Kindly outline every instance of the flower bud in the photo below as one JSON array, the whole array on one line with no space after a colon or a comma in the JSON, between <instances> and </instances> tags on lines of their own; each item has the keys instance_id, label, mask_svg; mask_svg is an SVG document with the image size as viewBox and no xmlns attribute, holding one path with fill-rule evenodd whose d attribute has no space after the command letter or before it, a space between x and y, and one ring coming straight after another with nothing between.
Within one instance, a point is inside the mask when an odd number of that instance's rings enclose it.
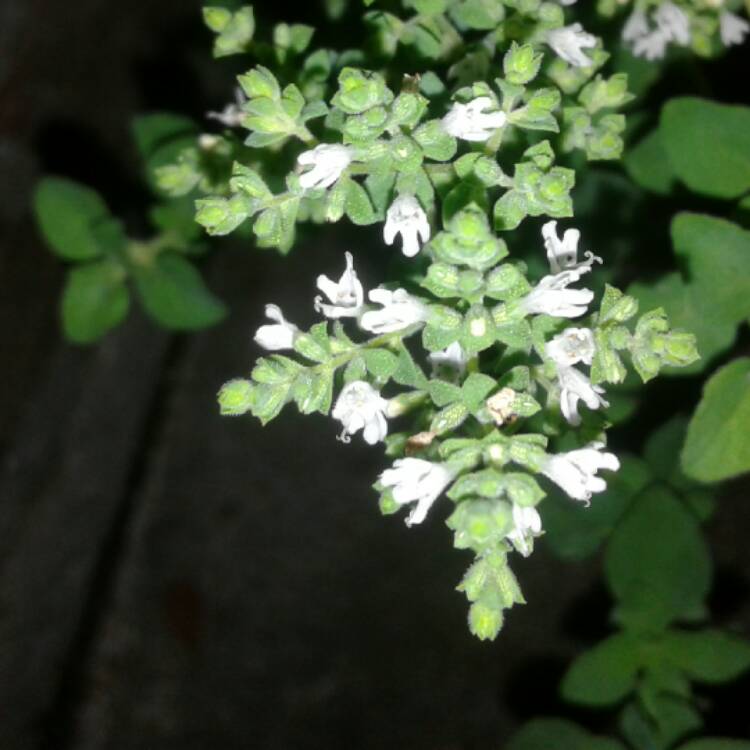
<instances>
[{"instance_id":1,"label":"flower bud","mask_svg":"<svg viewBox=\"0 0 750 750\"><path fill-rule=\"evenodd\" d=\"M393 96L386 86L382 77L378 74L346 66L339 75L339 88L332 101L333 105L349 114L359 114L375 106L388 103L392 100Z\"/></svg>"},{"instance_id":2,"label":"flower bud","mask_svg":"<svg viewBox=\"0 0 750 750\"><path fill-rule=\"evenodd\" d=\"M469 611L469 628L473 635L482 640L492 640L496 638L502 627L504 619L502 609L489 606L482 601L473 603Z\"/></svg>"},{"instance_id":3,"label":"flower bud","mask_svg":"<svg viewBox=\"0 0 750 750\"><path fill-rule=\"evenodd\" d=\"M447 520L448 527L454 531L454 547L461 549L469 548L479 552L502 540L512 527L512 508L507 502L499 500L487 500L471 499L459 502L455 510Z\"/></svg>"},{"instance_id":4,"label":"flower bud","mask_svg":"<svg viewBox=\"0 0 750 750\"><path fill-rule=\"evenodd\" d=\"M514 42L504 57L503 64L505 78L513 84L522 85L527 83L537 76L540 67L543 55L541 54L535 54L534 49L531 45L527 44L520 46Z\"/></svg>"},{"instance_id":5,"label":"flower bud","mask_svg":"<svg viewBox=\"0 0 750 750\"><path fill-rule=\"evenodd\" d=\"M223 385L219 391L217 398L220 408L220 413L225 416L238 416L247 413L252 407L254 393L253 390L253 384L249 380L238 378L229 381Z\"/></svg>"}]
</instances>

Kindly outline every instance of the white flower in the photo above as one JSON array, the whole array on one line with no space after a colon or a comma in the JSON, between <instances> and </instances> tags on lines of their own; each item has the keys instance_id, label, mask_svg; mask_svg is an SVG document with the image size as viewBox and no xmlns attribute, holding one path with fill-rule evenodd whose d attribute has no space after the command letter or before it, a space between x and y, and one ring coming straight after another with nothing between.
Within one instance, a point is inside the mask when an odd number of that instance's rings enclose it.
<instances>
[{"instance_id":1,"label":"white flower","mask_svg":"<svg viewBox=\"0 0 750 750\"><path fill-rule=\"evenodd\" d=\"M547 42L557 55L572 66L579 67L586 67L592 65L592 60L583 53L582 49L595 47L597 42L596 37L584 31L581 23L574 24L551 30L547 34Z\"/></svg>"},{"instance_id":2,"label":"white flower","mask_svg":"<svg viewBox=\"0 0 750 750\"><path fill-rule=\"evenodd\" d=\"M651 61L663 58L666 52L666 48L670 40L668 36L660 29L656 29L650 33L635 40L633 44L633 54L637 57L642 57L647 60Z\"/></svg>"},{"instance_id":3,"label":"white flower","mask_svg":"<svg viewBox=\"0 0 750 750\"><path fill-rule=\"evenodd\" d=\"M602 396L604 390L600 386L592 385L591 380L574 367L558 366L557 373L561 391L560 396L560 405L563 415L568 423L572 425L580 424L581 418L578 412L578 403L581 399L589 409L595 410L602 406L606 407L610 405Z\"/></svg>"},{"instance_id":4,"label":"white flower","mask_svg":"<svg viewBox=\"0 0 750 750\"><path fill-rule=\"evenodd\" d=\"M559 0L560 4L564 6L568 6L576 3L578 1L576 0Z\"/></svg>"},{"instance_id":5,"label":"white flower","mask_svg":"<svg viewBox=\"0 0 750 750\"><path fill-rule=\"evenodd\" d=\"M338 282L334 282L325 275L318 276L317 283L318 289L325 294L331 304L324 303L322 296L317 296L314 301L315 310L330 318L357 317L361 311L364 303L364 292L353 266L353 259L351 253L345 252L346 268Z\"/></svg>"},{"instance_id":6,"label":"white flower","mask_svg":"<svg viewBox=\"0 0 750 750\"><path fill-rule=\"evenodd\" d=\"M590 269L594 262L601 262L603 261L588 250L584 255L586 259L578 263L578 244L581 236L579 230L572 228L565 231L561 241L557 234L557 222L553 220L544 224L542 228L542 234L551 271L555 274L568 269Z\"/></svg>"},{"instance_id":7,"label":"white flower","mask_svg":"<svg viewBox=\"0 0 750 750\"><path fill-rule=\"evenodd\" d=\"M545 276L528 295L521 300L522 307L528 314L544 314L559 317L575 318L585 313L594 296L593 290L585 289L567 289L568 285L579 280L581 273L588 271L590 267L582 269L570 269L554 275Z\"/></svg>"},{"instance_id":8,"label":"white flower","mask_svg":"<svg viewBox=\"0 0 750 750\"><path fill-rule=\"evenodd\" d=\"M410 295L402 288L394 291L378 288L369 292L369 299L373 302L383 306L381 310L365 312L360 319L360 324L363 329L376 334L388 333L401 330L415 323L425 321L428 311L421 301Z\"/></svg>"},{"instance_id":9,"label":"white flower","mask_svg":"<svg viewBox=\"0 0 750 750\"><path fill-rule=\"evenodd\" d=\"M256 343L267 350L274 351L293 348L294 340L299 330L295 325L285 320L281 310L277 305L271 304L265 305L265 316L271 320L275 321L275 324L261 326L256 332L254 339Z\"/></svg>"},{"instance_id":10,"label":"white flower","mask_svg":"<svg viewBox=\"0 0 750 750\"><path fill-rule=\"evenodd\" d=\"M228 127L240 127L244 114L243 107L247 100L241 88L237 87L235 90L235 101L226 105L221 112L214 111L210 111L205 114L207 118L215 120Z\"/></svg>"},{"instance_id":11,"label":"white flower","mask_svg":"<svg viewBox=\"0 0 750 750\"><path fill-rule=\"evenodd\" d=\"M343 442L349 443L351 435L362 429L364 438L368 444L373 445L385 439L388 430L385 415L388 405L388 401L380 396L380 393L365 381L353 381L344 386L337 400L332 412L333 418L342 422L343 428L340 438Z\"/></svg>"},{"instance_id":12,"label":"white flower","mask_svg":"<svg viewBox=\"0 0 750 750\"><path fill-rule=\"evenodd\" d=\"M514 528L505 536L520 554L527 558L533 551L533 539L542 535L542 520L537 510L533 507L524 507L514 504L513 507L513 514Z\"/></svg>"},{"instance_id":13,"label":"white flower","mask_svg":"<svg viewBox=\"0 0 750 750\"><path fill-rule=\"evenodd\" d=\"M571 327L566 329L547 343L545 349L547 356L555 362L557 366L569 367L580 362L591 365L595 351L593 332L587 328L575 328Z\"/></svg>"},{"instance_id":14,"label":"white flower","mask_svg":"<svg viewBox=\"0 0 750 750\"><path fill-rule=\"evenodd\" d=\"M742 44L746 35L750 32L750 24L744 19L737 15L727 11L723 11L720 15L719 19L720 27L720 36L722 41L725 46L729 46Z\"/></svg>"},{"instance_id":15,"label":"white flower","mask_svg":"<svg viewBox=\"0 0 750 750\"><path fill-rule=\"evenodd\" d=\"M551 271L556 274L562 270L576 265L579 239L580 241L580 230L572 228L565 231L561 241L556 233L557 222L553 220L544 224L542 228L542 234Z\"/></svg>"},{"instance_id":16,"label":"white flower","mask_svg":"<svg viewBox=\"0 0 750 750\"><path fill-rule=\"evenodd\" d=\"M620 464L615 454L601 452L602 443L593 443L585 448L550 456L542 470L545 475L563 489L571 498L582 501L588 504L592 494L601 492L606 489L606 481L596 475L597 471L604 469L615 471L619 470Z\"/></svg>"},{"instance_id":17,"label":"white flower","mask_svg":"<svg viewBox=\"0 0 750 750\"><path fill-rule=\"evenodd\" d=\"M430 238L430 226L425 213L417 199L413 195L401 195L393 201L387 212L384 228L384 240L387 245L392 245L398 233L402 236L402 251L405 256L413 258L420 250L420 239L425 244Z\"/></svg>"},{"instance_id":18,"label":"white flower","mask_svg":"<svg viewBox=\"0 0 750 750\"><path fill-rule=\"evenodd\" d=\"M445 465L415 458L403 458L395 461L393 467L384 471L378 479L385 488L392 488L392 495L395 502L400 505L417 503L405 521L407 526L420 523L424 520L429 510L437 498L454 478L454 474Z\"/></svg>"},{"instance_id":19,"label":"white flower","mask_svg":"<svg viewBox=\"0 0 750 750\"><path fill-rule=\"evenodd\" d=\"M486 112L486 110L495 106L491 98L485 96L474 99L466 104L456 102L442 120L443 128L448 134L463 140L480 142L488 140L496 130L504 126L507 119L506 114L500 111Z\"/></svg>"},{"instance_id":20,"label":"white flower","mask_svg":"<svg viewBox=\"0 0 750 750\"><path fill-rule=\"evenodd\" d=\"M313 149L301 153L296 160L300 166L311 166L309 170L300 175L300 185L303 189L320 188L327 188L333 185L353 160L352 148L338 144L321 144Z\"/></svg>"},{"instance_id":21,"label":"white flower","mask_svg":"<svg viewBox=\"0 0 750 750\"><path fill-rule=\"evenodd\" d=\"M454 375L458 378L462 377L466 371L467 357L459 342L454 342L443 350L428 354L428 358L432 366L433 375L437 375L446 370L450 371Z\"/></svg>"},{"instance_id":22,"label":"white flower","mask_svg":"<svg viewBox=\"0 0 750 750\"><path fill-rule=\"evenodd\" d=\"M690 25L689 18L683 10L671 2L664 2L659 5L654 15L654 19L658 27L669 40L684 46L690 44Z\"/></svg>"},{"instance_id":23,"label":"white flower","mask_svg":"<svg viewBox=\"0 0 750 750\"><path fill-rule=\"evenodd\" d=\"M646 14L640 10L635 10L630 15L623 27L622 34L622 39L626 42L633 42L649 34L651 30Z\"/></svg>"}]
</instances>

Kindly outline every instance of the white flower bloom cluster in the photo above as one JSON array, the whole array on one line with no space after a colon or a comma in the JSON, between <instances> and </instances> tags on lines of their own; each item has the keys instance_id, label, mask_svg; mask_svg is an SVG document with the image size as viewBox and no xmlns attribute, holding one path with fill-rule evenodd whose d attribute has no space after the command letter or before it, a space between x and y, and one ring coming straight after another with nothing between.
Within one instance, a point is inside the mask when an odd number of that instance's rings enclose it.
<instances>
[{"instance_id":1,"label":"white flower bloom cluster","mask_svg":"<svg viewBox=\"0 0 750 750\"><path fill-rule=\"evenodd\" d=\"M391 291L380 287L369 292L369 300L382 306L380 310L367 311L361 316L360 323L362 328L372 333L379 334L392 333L406 328L416 323L425 322L427 315L427 308L420 300L410 295L403 289Z\"/></svg>"},{"instance_id":2,"label":"white flower bloom cluster","mask_svg":"<svg viewBox=\"0 0 750 750\"><path fill-rule=\"evenodd\" d=\"M346 269L338 282L334 282L325 275L318 276L317 283L318 289L323 292L328 299L330 304L323 302L322 296L317 296L314 301L315 310L329 318L358 317L362 311L364 302L364 293L362 285L353 266L353 258L350 252L345 252Z\"/></svg>"},{"instance_id":3,"label":"white flower bloom cluster","mask_svg":"<svg viewBox=\"0 0 750 750\"><path fill-rule=\"evenodd\" d=\"M623 40L631 46L634 55L649 60L653 60L663 58L670 43L686 46L690 43L690 20L687 14L679 7L671 2L663 2L655 9L650 20L644 10L636 9L630 16L623 27L622 36Z\"/></svg>"},{"instance_id":4,"label":"white flower bloom cluster","mask_svg":"<svg viewBox=\"0 0 750 750\"><path fill-rule=\"evenodd\" d=\"M366 310L364 289L355 270L352 254L347 252L345 271L336 283L324 274L317 278L317 287L325 296L314 297L314 309L330 319L356 318L363 329L377 335L397 332L417 323L425 322L428 308L419 300L400 288L394 291L378 288L369 291L369 300L381 306L378 310ZM369 384L363 381L356 381L346 385L339 396L331 415L343 423L342 441L348 442L349 436L362 429L366 443L374 444L383 440L387 434L388 402ZM286 320L280 308L272 303L265 306L265 315L274 323L261 326L255 333L254 341L268 351L280 351L294 348L295 341L300 332L297 326Z\"/></svg>"},{"instance_id":5,"label":"white flower bloom cluster","mask_svg":"<svg viewBox=\"0 0 750 750\"><path fill-rule=\"evenodd\" d=\"M574 318L584 314L593 298L593 292L588 289L567 289L569 285L576 282L586 273L590 272L594 262L601 262L601 259L587 251L584 261L577 262L577 246L580 236L578 230L566 230L562 241L556 236L556 221L550 221L543 226L542 233L552 274L544 277L520 303L528 314L545 314L559 317Z\"/></svg>"},{"instance_id":6,"label":"white flower bloom cluster","mask_svg":"<svg viewBox=\"0 0 750 750\"><path fill-rule=\"evenodd\" d=\"M254 339L260 346L269 351L278 351L292 348L299 329L293 324L285 320L281 310L277 305L269 304L265 306L265 316L273 321L273 324L261 326L256 332Z\"/></svg>"},{"instance_id":7,"label":"white flower bloom cluster","mask_svg":"<svg viewBox=\"0 0 750 750\"><path fill-rule=\"evenodd\" d=\"M602 452L603 443L592 443L588 447L550 456L541 472L559 486L572 498L588 504L593 493L599 493L606 490L607 485L605 480L597 476L597 472L602 469L617 471L621 465L615 454Z\"/></svg>"},{"instance_id":8,"label":"white flower bloom cluster","mask_svg":"<svg viewBox=\"0 0 750 750\"><path fill-rule=\"evenodd\" d=\"M496 106L490 97L483 96L474 99L465 104L456 101L442 120L443 127L446 132L456 138L474 142L483 142L488 140L497 130L505 125L508 116L502 111L487 111Z\"/></svg>"},{"instance_id":9,"label":"white flower bloom cluster","mask_svg":"<svg viewBox=\"0 0 750 750\"><path fill-rule=\"evenodd\" d=\"M344 442L350 442L350 436L362 429L364 439L369 445L373 445L384 440L388 430L386 416L388 401L380 396L380 393L365 381L353 381L344 386L337 400L332 412L333 418L341 421L343 427L340 439Z\"/></svg>"},{"instance_id":10,"label":"white flower bloom cluster","mask_svg":"<svg viewBox=\"0 0 750 750\"><path fill-rule=\"evenodd\" d=\"M573 67L589 67L593 62L582 50L596 47L597 41L596 37L584 31L580 22L552 30L547 33L547 43L559 57Z\"/></svg>"},{"instance_id":11,"label":"white flower bloom cluster","mask_svg":"<svg viewBox=\"0 0 750 750\"><path fill-rule=\"evenodd\" d=\"M578 262L578 247L580 232L576 229L568 229L561 240L557 234L557 222L551 220L543 226L542 233L552 275L544 277L539 283L520 303L528 313L542 313L559 317L575 318L585 313L594 293L588 289L567 289L568 285L579 280L581 275L590 271L594 263L602 260L590 252L586 252L584 260ZM555 364L560 390L560 407L565 418L571 425L579 425L581 420L578 410L578 401L582 401L592 410L609 405L602 395L603 389L590 383L590 379L574 366L580 363L591 365L595 352L595 344L592 331L587 328L571 328L566 329L546 344L545 354Z\"/></svg>"},{"instance_id":12,"label":"white flower bloom cluster","mask_svg":"<svg viewBox=\"0 0 750 750\"><path fill-rule=\"evenodd\" d=\"M310 150L303 152L298 156L297 161L300 166L311 168L301 174L299 179L302 189L327 189L336 183L344 171L353 161L353 151L350 147L339 144L321 144Z\"/></svg>"},{"instance_id":13,"label":"white flower bloom cluster","mask_svg":"<svg viewBox=\"0 0 750 750\"><path fill-rule=\"evenodd\" d=\"M536 508L532 507L524 507L514 504L513 507L513 518L514 526L512 530L507 534L506 538L522 556L527 557L533 552L533 539L542 535L542 520Z\"/></svg>"},{"instance_id":14,"label":"white flower bloom cluster","mask_svg":"<svg viewBox=\"0 0 750 750\"><path fill-rule=\"evenodd\" d=\"M725 10L720 13L719 20L719 28L721 41L726 47L742 44L747 36L750 32L750 23L741 17Z\"/></svg>"},{"instance_id":15,"label":"white flower bloom cluster","mask_svg":"<svg viewBox=\"0 0 750 750\"><path fill-rule=\"evenodd\" d=\"M431 234L430 226L425 213L417 199L412 195L404 194L396 198L388 209L384 229L384 240L387 245L393 245L396 235L400 234L402 238L402 252L407 257L413 257L418 254L421 248L420 242L425 243L429 241Z\"/></svg>"},{"instance_id":16,"label":"white flower bloom cluster","mask_svg":"<svg viewBox=\"0 0 750 750\"><path fill-rule=\"evenodd\" d=\"M377 335L395 333L427 320L428 310L426 304L403 289L374 288L367 294L355 270L352 253L345 253L346 267L337 282L322 274L316 279L320 294L314 298L314 309L329 319L354 318L364 330ZM545 277L519 302L525 313L574 318L585 313L594 295L590 289L568 289L601 260L589 251L578 260L579 230L570 228L559 238L555 220L543 225L542 234L551 274ZM579 424L578 404L581 400L592 410L607 405L602 393L576 365L592 365L596 347L591 329L570 327L551 339L545 346L545 356L554 363L559 383L561 411L570 424ZM436 500L455 479L460 470L440 462L411 457L396 460L378 479L397 505L413 505L406 520L408 526L421 523ZM359 431L370 446L386 439L389 419L401 413L396 400L384 398L376 387L362 379L344 384L330 413L342 426L340 439L347 443ZM604 491L607 483L596 474L600 469L617 470L619 463L613 454L602 452L602 444L596 443L585 448L548 456L540 471L575 499L588 503L593 493ZM428 242L430 229L422 208L412 195L397 196L388 212L384 235L390 243L401 233L406 256L419 251L419 241ZM301 163L313 165L308 175L310 185L329 186L342 173L352 156L347 149L332 152L334 145L315 148ZM535 539L542 534L542 520L536 508L512 504L512 526L504 538L523 556L531 555ZM264 310L271 323L259 327L254 340L270 352L293 348L301 331L285 318L278 306L268 304ZM443 350L428 355L435 376L458 383L467 370L468 356L458 341ZM371 310L365 302L366 297L380 308Z\"/></svg>"},{"instance_id":17,"label":"white flower bloom cluster","mask_svg":"<svg viewBox=\"0 0 750 750\"><path fill-rule=\"evenodd\" d=\"M392 490L392 496L395 502L400 505L416 503L406 520L406 526L422 523L433 503L452 481L455 475L446 465L415 458L403 458L395 461L392 468L386 470L379 476L379 481L383 486Z\"/></svg>"}]
</instances>

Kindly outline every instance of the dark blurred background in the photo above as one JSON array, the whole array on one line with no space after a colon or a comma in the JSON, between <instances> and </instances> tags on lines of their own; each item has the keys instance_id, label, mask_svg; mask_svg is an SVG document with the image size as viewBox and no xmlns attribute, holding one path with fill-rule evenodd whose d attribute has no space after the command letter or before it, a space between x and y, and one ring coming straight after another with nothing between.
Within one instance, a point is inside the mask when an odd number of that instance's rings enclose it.
<instances>
[{"instance_id":1,"label":"dark blurred background","mask_svg":"<svg viewBox=\"0 0 750 750\"><path fill-rule=\"evenodd\" d=\"M515 565L529 604L512 611L497 643L479 644L466 632L466 600L453 590L471 559L455 550L438 511L425 525L407 531L400 519L382 519L370 483L383 466L382 452L336 442L333 422L289 414L263 430L253 419L221 419L214 394L225 378L245 373L256 353L250 339L266 301L276 301L297 320L310 316L311 281L319 271L338 273L345 238L304 241L288 259L231 243L205 265L210 286L231 305L232 314L219 328L192 336L173 336L157 330L137 312L98 347L76 348L61 341L56 310L65 268L44 249L29 214L30 193L41 174L59 173L94 186L137 234L147 201L129 128L133 113L169 109L198 117L232 98L228 64L212 64L198 0L131 0L124 4L91 0L0 0L0 363L0 746L2 750L263 748L407 748L437 750L500 748L518 724L537 714L567 714L606 728L608 716L572 711L557 699L557 684L569 658L607 633L609 601L600 581L600 562L562 566L543 550ZM750 616L748 514L743 485L732 485L709 529L718 569L714 608L719 623L747 633ZM710 730L736 736L750 736L747 712L737 710L750 691L750 680L705 694ZM255 6L269 20L311 20L316 6L277 2ZM376 264L362 264L365 279Z\"/></svg>"}]
</instances>

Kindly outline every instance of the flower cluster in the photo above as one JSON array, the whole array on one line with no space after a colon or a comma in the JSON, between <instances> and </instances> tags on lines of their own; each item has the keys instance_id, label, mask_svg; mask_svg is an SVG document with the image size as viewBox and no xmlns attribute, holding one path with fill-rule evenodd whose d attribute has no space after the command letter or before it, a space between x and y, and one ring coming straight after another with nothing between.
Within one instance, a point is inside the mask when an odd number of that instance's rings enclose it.
<instances>
[{"instance_id":1,"label":"flower cluster","mask_svg":"<svg viewBox=\"0 0 750 750\"><path fill-rule=\"evenodd\" d=\"M253 414L265 424L291 402L304 414L319 412L338 422L339 440L383 444L392 464L375 481L383 514L406 511L406 525L413 527L436 515L445 497L456 548L472 550L476 558L459 587L470 601L469 628L482 639L496 636L505 610L524 599L507 561L514 551L528 557L543 530L545 497L550 488L585 506L607 487L607 473L619 470L618 458L605 448L605 384L623 381L625 354L644 380L654 376L662 366L686 364L696 356L692 337L671 332L662 310L652 311L630 324L638 309L635 300L607 285L596 310L594 285L585 286L600 258L588 251L579 258L580 231L572 227L558 235L557 220L572 217L573 171L555 164L556 152L580 149L592 160L618 157L625 119L615 111L629 100L626 77L598 75L607 58L599 40L576 23L565 24L567 2L507 6L504 19L468 14L465 3L436 3L405 23L437 24L447 45L451 28L485 30L507 22L524 38L506 45L481 45L448 75L458 83L452 93L432 70L405 77L400 91L391 90L381 74L348 66L339 69L335 93L322 102L325 79L281 86L272 71L259 65L239 78L244 99L219 116L224 125L250 130L246 145L261 148L302 141L282 193L274 193L258 167L236 160L227 193L198 200L198 219L212 234L225 234L249 219L259 244L290 248L297 220L337 221L345 216L357 225L380 224L383 242L415 260L407 279L374 287L358 274L354 255L346 252L340 277L319 274L311 307L323 318L306 330L288 320L277 305L266 305L267 324L257 329L255 342L269 353L257 361L249 378L230 380L219 393L220 410L227 415ZM548 217L539 227L549 272L531 280L522 258L510 258L505 236L530 217ZM675 39L685 37L677 13L661 10L657 18ZM369 16L382 40L399 25L377 26L388 13ZM410 43L407 35L392 39L383 54ZM488 66L483 76L462 72L474 64Z\"/></svg>"},{"instance_id":2,"label":"flower cluster","mask_svg":"<svg viewBox=\"0 0 750 750\"><path fill-rule=\"evenodd\" d=\"M711 0L707 2L657 0L653 2L636 2L622 29L622 39L631 49L634 55L653 61L664 57L670 45L685 47L690 46L703 55L711 51L714 37L725 47L741 44L750 31L750 22L728 9L724 0Z\"/></svg>"}]
</instances>

